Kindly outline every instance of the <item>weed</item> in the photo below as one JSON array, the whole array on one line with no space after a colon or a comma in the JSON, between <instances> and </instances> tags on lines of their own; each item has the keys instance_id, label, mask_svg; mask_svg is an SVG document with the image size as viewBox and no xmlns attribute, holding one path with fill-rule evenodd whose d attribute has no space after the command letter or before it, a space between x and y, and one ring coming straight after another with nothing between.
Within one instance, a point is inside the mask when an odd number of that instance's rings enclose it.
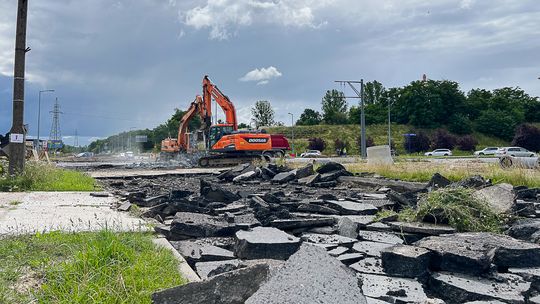
<instances>
[{"instance_id":1,"label":"weed","mask_svg":"<svg viewBox=\"0 0 540 304\"><path fill-rule=\"evenodd\" d=\"M389 210L385 209L380 211L376 214L375 221L379 221L382 219L387 218L398 214L394 211L393 210Z\"/></svg>"},{"instance_id":2,"label":"weed","mask_svg":"<svg viewBox=\"0 0 540 304\"><path fill-rule=\"evenodd\" d=\"M421 197L416 210L410 208L402 210L399 214L399 219L403 221L422 221L428 219L431 221L448 224L456 229L460 232L468 231L479 232L493 232L497 233L501 232L501 228L507 219L503 216L493 212L486 202L473 196L474 189L462 188L444 188L425 194Z\"/></svg>"},{"instance_id":3,"label":"weed","mask_svg":"<svg viewBox=\"0 0 540 304\"><path fill-rule=\"evenodd\" d=\"M134 204L133 203L129 209L129 214L134 217L139 217L143 214L143 210L138 206Z\"/></svg>"},{"instance_id":4,"label":"weed","mask_svg":"<svg viewBox=\"0 0 540 304\"><path fill-rule=\"evenodd\" d=\"M10 203L9 201L9 205L14 206L15 206L23 203L20 201L11 201Z\"/></svg>"}]
</instances>

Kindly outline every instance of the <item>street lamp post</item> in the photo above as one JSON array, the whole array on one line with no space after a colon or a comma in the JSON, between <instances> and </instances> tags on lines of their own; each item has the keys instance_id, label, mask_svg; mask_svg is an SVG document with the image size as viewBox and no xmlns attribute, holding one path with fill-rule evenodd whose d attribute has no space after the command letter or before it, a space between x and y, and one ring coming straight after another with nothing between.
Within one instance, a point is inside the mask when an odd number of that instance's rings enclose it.
<instances>
[{"instance_id":1,"label":"street lamp post","mask_svg":"<svg viewBox=\"0 0 540 304\"><path fill-rule=\"evenodd\" d=\"M295 154L294 145L294 120L293 116L294 117L292 113L288 113L290 116L291 114L291 125L292 141L292 151L293 155L297 155Z\"/></svg>"},{"instance_id":2,"label":"street lamp post","mask_svg":"<svg viewBox=\"0 0 540 304\"><path fill-rule=\"evenodd\" d=\"M41 148L40 139L40 119L41 101L41 94L47 92L55 92L55 90L50 89L48 90L43 90L39 91L38 98L38 113L37 132L37 150L38 154Z\"/></svg>"},{"instance_id":3,"label":"street lamp post","mask_svg":"<svg viewBox=\"0 0 540 304\"><path fill-rule=\"evenodd\" d=\"M392 147L391 149L391 103L389 98L388 103L388 143L390 151L391 151Z\"/></svg>"},{"instance_id":4,"label":"street lamp post","mask_svg":"<svg viewBox=\"0 0 540 304\"><path fill-rule=\"evenodd\" d=\"M134 129L136 129L136 127L130 127L128 134L128 142L129 150L132 151L132 136L131 131Z\"/></svg>"}]
</instances>

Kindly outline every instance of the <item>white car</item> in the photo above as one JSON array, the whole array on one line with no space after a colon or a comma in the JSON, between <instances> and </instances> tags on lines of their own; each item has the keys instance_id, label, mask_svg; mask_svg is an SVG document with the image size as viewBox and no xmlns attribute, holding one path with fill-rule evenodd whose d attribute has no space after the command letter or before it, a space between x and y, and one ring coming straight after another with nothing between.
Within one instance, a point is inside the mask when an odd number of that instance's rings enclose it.
<instances>
[{"instance_id":1,"label":"white car","mask_svg":"<svg viewBox=\"0 0 540 304\"><path fill-rule=\"evenodd\" d=\"M527 150L527 149L519 147L501 147L503 148L499 148L496 154L497 157L511 156L514 157L533 157L537 156L536 153Z\"/></svg>"},{"instance_id":2,"label":"white car","mask_svg":"<svg viewBox=\"0 0 540 304\"><path fill-rule=\"evenodd\" d=\"M430 152L426 152L425 155L426 156L450 156L452 155L452 151L448 149L437 149L435 150Z\"/></svg>"},{"instance_id":3,"label":"white car","mask_svg":"<svg viewBox=\"0 0 540 304\"><path fill-rule=\"evenodd\" d=\"M474 153L475 156L490 155L496 155L497 152L499 148L497 147L487 147L483 149L475 152Z\"/></svg>"},{"instance_id":4,"label":"white car","mask_svg":"<svg viewBox=\"0 0 540 304\"><path fill-rule=\"evenodd\" d=\"M321 157L322 155L322 153L320 151L316 150L307 150L307 151L301 154L300 157L305 158L312 158Z\"/></svg>"}]
</instances>

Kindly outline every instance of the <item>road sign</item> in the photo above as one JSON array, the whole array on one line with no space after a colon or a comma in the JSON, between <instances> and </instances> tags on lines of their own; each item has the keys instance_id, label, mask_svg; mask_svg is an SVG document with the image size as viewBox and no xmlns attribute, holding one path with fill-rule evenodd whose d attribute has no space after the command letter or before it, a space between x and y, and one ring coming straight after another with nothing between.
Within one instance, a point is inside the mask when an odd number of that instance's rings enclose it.
<instances>
[{"instance_id":1,"label":"road sign","mask_svg":"<svg viewBox=\"0 0 540 304\"><path fill-rule=\"evenodd\" d=\"M23 143L24 141L24 136L23 134L11 133L10 136L10 142L13 143Z\"/></svg>"},{"instance_id":2,"label":"road sign","mask_svg":"<svg viewBox=\"0 0 540 304\"><path fill-rule=\"evenodd\" d=\"M138 143L146 143L147 141L147 136L145 135L139 135L135 136L135 141Z\"/></svg>"},{"instance_id":3,"label":"road sign","mask_svg":"<svg viewBox=\"0 0 540 304\"><path fill-rule=\"evenodd\" d=\"M59 149L63 148L64 145L62 141L60 140L50 140L48 143L48 148L51 149Z\"/></svg>"}]
</instances>

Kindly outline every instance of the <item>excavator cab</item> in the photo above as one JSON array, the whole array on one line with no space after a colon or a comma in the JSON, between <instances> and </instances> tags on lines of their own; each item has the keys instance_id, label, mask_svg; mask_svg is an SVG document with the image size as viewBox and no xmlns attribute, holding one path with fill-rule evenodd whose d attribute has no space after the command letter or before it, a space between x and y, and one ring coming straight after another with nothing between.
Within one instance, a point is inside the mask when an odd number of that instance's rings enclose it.
<instances>
[{"instance_id":1,"label":"excavator cab","mask_svg":"<svg viewBox=\"0 0 540 304\"><path fill-rule=\"evenodd\" d=\"M217 142L225 135L227 135L232 134L234 130L234 126L231 124L219 124L210 127L208 138L209 149L212 149Z\"/></svg>"}]
</instances>

